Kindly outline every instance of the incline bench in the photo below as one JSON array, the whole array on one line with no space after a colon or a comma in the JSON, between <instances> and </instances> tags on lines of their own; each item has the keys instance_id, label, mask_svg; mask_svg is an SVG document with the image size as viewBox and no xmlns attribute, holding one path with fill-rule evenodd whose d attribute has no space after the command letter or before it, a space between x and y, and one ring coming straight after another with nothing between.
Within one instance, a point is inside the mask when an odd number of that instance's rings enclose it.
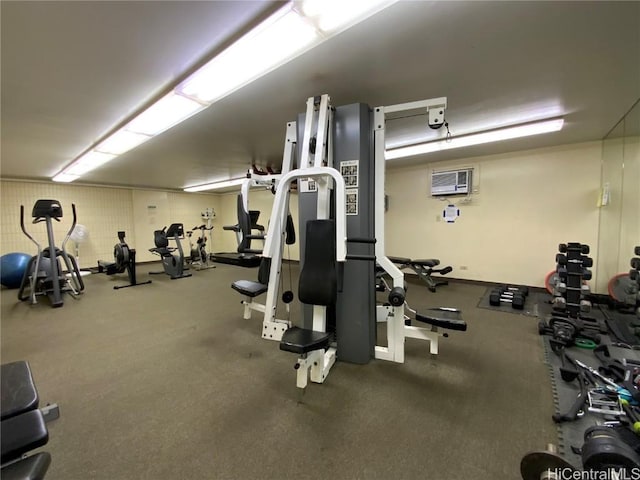
<instances>
[{"instance_id":1,"label":"incline bench","mask_svg":"<svg viewBox=\"0 0 640 480\"><path fill-rule=\"evenodd\" d=\"M432 292L436 292L436 286L447 285L448 281L441 280L437 281L431 276L434 273L445 275L449 273L454 269L450 266L447 266L439 269L433 268L440 264L439 259L422 259L414 260L409 258L388 256L387 257L401 269L408 267L412 269L418 276L421 280L425 282L428 288Z\"/></svg>"}]
</instances>

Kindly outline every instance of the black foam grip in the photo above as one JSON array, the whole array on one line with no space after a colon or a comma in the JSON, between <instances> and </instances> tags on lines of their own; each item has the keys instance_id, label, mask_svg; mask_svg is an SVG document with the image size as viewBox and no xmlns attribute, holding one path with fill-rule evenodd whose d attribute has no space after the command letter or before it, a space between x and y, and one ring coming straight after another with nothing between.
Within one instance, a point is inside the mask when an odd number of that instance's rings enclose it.
<instances>
[{"instance_id":1,"label":"black foam grip","mask_svg":"<svg viewBox=\"0 0 640 480\"><path fill-rule=\"evenodd\" d=\"M400 306L404 304L405 298L405 290L401 287L394 287L390 292L388 298L389 303L393 306Z\"/></svg>"}]
</instances>

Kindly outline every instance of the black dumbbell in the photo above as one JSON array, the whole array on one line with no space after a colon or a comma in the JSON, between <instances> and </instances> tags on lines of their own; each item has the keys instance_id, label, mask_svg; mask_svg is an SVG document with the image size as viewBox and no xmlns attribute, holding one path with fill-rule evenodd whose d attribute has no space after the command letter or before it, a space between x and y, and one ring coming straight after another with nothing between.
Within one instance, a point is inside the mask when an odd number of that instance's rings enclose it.
<instances>
[{"instance_id":1,"label":"black dumbbell","mask_svg":"<svg viewBox=\"0 0 640 480\"><path fill-rule=\"evenodd\" d=\"M497 288L501 289L503 293L521 293L524 297L528 296L529 292L529 290L528 286L519 286L507 285L503 285Z\"/></svg>"},{"instance_id":2,"label":"black dumbbell","mask_svg":"<svg viewBox=\"0 0 640 480\"><path fill-rule=\"evenodd\" d=\"M490 305L495 306L499 306L503 303L511 303L512 308L521 310L524 309L525 297L520 293L510 293L504 292L500 289L494 289L490 295Z\"/></svg>"}]
</instances>

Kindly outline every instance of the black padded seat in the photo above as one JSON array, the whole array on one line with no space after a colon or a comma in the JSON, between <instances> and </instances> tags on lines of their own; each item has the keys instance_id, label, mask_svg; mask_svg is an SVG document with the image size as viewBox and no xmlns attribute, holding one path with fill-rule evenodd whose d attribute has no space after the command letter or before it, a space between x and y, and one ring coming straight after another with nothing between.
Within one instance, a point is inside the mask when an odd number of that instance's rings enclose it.
<instances>
[{"instance_id":1,"label":"black padded seat","mask_svg":"<svg viewBox=\"0 0 640 480\"><path fill-rule=\"evenodd\" d=\"M3 467L1 471L1 478L4 480L40 480L44 479L49 466L51 462L51 457L49 453L45 452L39 452L39 453L32 455Z\"/></svg>"},{"instance_id":2,"label":"black padded seat","mask_svg":"<svg viewBox=\"0 0 640 480\"><path fill-rule=\"evenodd\" d=\"M329 333L322 332L296 327L292 327L284 332L280 345L281 350L287 351L299 354L304 354L315 350L328 348L330 335Z\"/></svg>"},{"instance_id":3,"label":"black padded seat","mask_svg":"<svg viewBox=\"0 0 640 480\"><path fill-rule=\"evenodd\" d=\"M18 458L22 455L34 449L46 444L48 441L48 433L42 412L37 409L3 420L0 424L0 441L1 459L2 463Z\"/></svg>"},{"instance_id":4,"label":"black padded seat","mask_svg":"<svg viewBox=\"0 0 640 480\"><path fill-rule=\"evenodd\" d=\"M257 296L262 294L268 290L268 285L259 282L247 280L239 280L232 283L231 287L235 290L242 294L253 298Z\"/></svg>"},{"instance_id":5,"label":"black padded seat","mask_svg":"<svg viewBox=\"0 0 640 480\"><path fill-rule=\"evenodd\" d=\"M1 378L1 412L0 416L3 421L6 419L23 413L38 408L39 400L36 388L34 383L29 365L26 361L18 361L5 364L1 366L0 374Z\"/></svg>"},{"instance_id":6,"label":"black padded seat","mask_svg":"<svg viewBox=\"0 0 640 480\"><path fill-rule=\"evenodd\" d=\"M416 320L438 327L452 330L463 331L467 331L467 324L462 318L461 312L455 309L439 308L426 309L426 313L416 313Z\"/></svg>"},{"instance_id":7,"label":"black padded seat","mask_svg":"<svg viewBox=\"0 0 640 480\"><path fill-rule=\"evenodd\" d=\"M419 259L417 260L411 260L410 263L421 266L428 267L434 267L440 264L440 261L437 259Z\"/></svg>"}]
</instances>

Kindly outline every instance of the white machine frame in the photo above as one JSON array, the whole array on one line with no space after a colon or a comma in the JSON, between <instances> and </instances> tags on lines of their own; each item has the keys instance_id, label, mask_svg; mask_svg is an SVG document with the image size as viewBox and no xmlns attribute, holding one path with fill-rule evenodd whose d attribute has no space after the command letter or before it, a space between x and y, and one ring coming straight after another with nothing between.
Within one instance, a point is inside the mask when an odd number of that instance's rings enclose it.
<instances>
[{"instance_id":1,"label":"white machine frame","mask_svg":"<svg viewBox=\"0 0 640 480\"><path fill-rule=\"evenodd\" d=\"M375 233L377 241L375 247L376 261L392 279L394 287L404 288L404 273L385 256L385 220L384 195L386 166L385 161L385 130L387 114L408 112L416 110L426 111L429 116L429 122L440 122L443 118L440 114L447 108L447 97L441 97L432 99L387 106L374 107L374 144L375 166ZM437 327L426 328L405 325L405 305L399 306L378 306L376 310L377 322L387 322L387 346L375 345L375 358L404 364L405 353L404 349L405 339L409 337L430 341L430 354L438 354L438 338L444 335L438 332Z\"/></svg>"},{"instance_id":2,"label":"white machine frame","mask_svg":"<svg viewBox=\"0 0 640 480\"><path fill-rule=\"evenodd\" d=\"M248 211L248 196L250 188L254 186L275 186L277 192L278 185L282 179L283 176L290 172L293 166L293 161L297 139L296 128L296 122L288 122L285 137L285 145L283 154L282 169L280 174L258 175L248 178L241 184L241 192L245 211ZM284 332L291 326L289 320L275 319L275 311L273 317L268 324L264 322L262 338L280 341ZM244 307L243 314L243 319L247 320L251 319L251 312L254 311L265 314L265 305L255 300L256 297L245 296L241 303ZM242 234L238 231L238 244L242 241ZM266 247L266 238L263 247L263 252ZM290 311L287 304L287 312Z\"/></svg>"}]
</instances>

